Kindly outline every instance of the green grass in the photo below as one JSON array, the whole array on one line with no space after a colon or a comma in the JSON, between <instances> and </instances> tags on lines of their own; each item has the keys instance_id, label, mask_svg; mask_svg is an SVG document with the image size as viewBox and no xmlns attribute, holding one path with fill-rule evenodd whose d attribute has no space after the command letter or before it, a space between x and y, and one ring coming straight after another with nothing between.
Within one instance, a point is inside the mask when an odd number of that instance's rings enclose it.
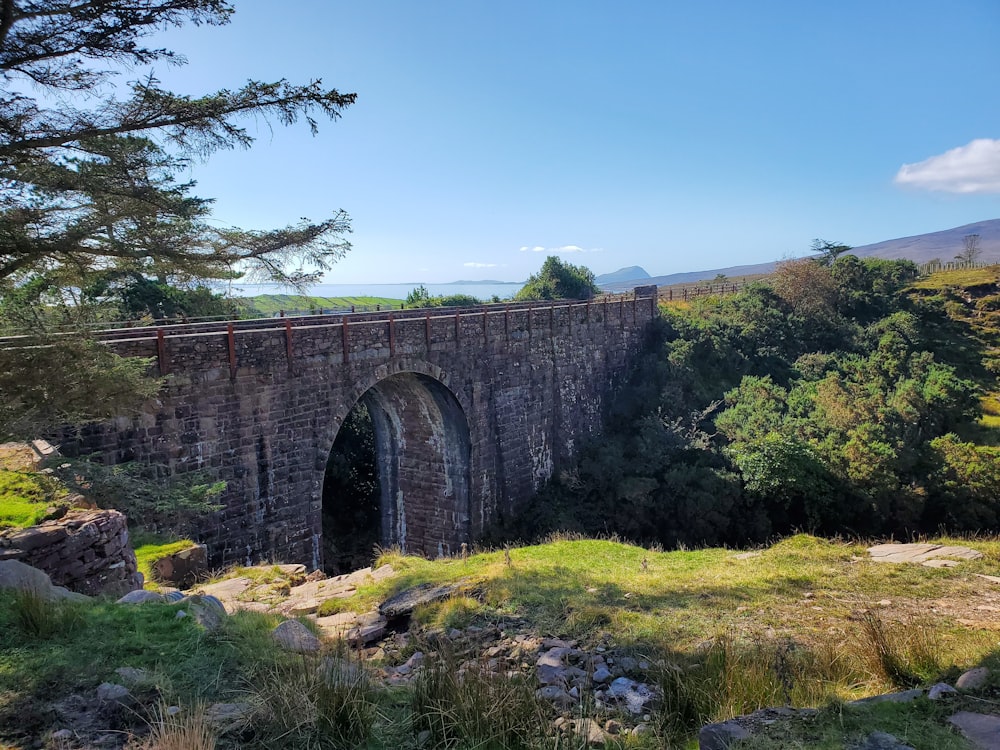
<instances>
[{"instance_id":1,"label":"green grass","mask_svg":"<svg viewBox=\"0 0 1000 750\"><path fill-rule=\"evenodd\" d=\"M68 493L54 480L45 475L35 473L0 469L0 528L7 527L23 528L37 524L47 515L50 508Z\"/></svg>"},{"instance_id":2,"label":"green grass","mask_svg":"<svg viewBox=\"0 0 1000 750\"><path fill-rule=\"evenodd\" d=\"M330 297L275 294L277 295L260 295L244 298L250 309L264 315L274 315L283 310L289 311L293 310L330 309L343 310L353 307L374 309L377 304L383 309L397 309L403 301L398 299L366 296L344 297Z\"/></svg>"},{"instance_id":3,"label":"green grass","mask_svg":"<svg viewBox=\"0 0 1000 750\"><path fill-rule=\"evenodd\" d=\"M880 729L915 743L917 736L939 739L936 748L958 748L936 708L922 701L899 708L840 709L840 702L912 685L955 679L962 670L981 664L997 668L1000 590L974 574L1000 574L1000 538L935 539L943 544L962 543L981 551L985 557L948 569L873 563L864 545L797 535L746 556L729 549L657 551L609 540L565 538L508 551L484 551L464 559L428 560L389 551L379 557L398 572L393 578L363 587L337 605L362 613L397 591L421 583L461 583L452 599L418 610L414 619L434 629L494 624L509 631L575 638L584 649L604 645L649 661L644 680L660 685L666 710L653 712L657 735L624 743L633 749L684 745L703 722L724 719L771 705L832 706L810 721L775 724L772 742L747 747L842 747L843 737ZM228 618L221 632L207 633L187 618L175 619L177 605L118 606L99 602L39 608L0 593L0 742L18 739L9 727L23 727L24 736L38 736L48 725L47 701L113 680L116 666L142 667L153 672L157 699L184 706L246 700L255 706L254 726L239 738L244 748L269 747L293 735L302 747L336 746L328 727L350 731L344 742L368 748L413 747L420 730L458 746L556 748L545 732L553 717L534 702L531 672L497 681L469 666L458 681L456 665L471 657L440 653L428 663L445 666L406 688L374 688L340 661L333 684L318 682L316 660L277 652L268 633L279 618L247 611ZM259 573L258 581L282 585L277 568ZM325 654L341 660L344 654L332 643ZM489 714L494 735L476 718Z\"/></svg>"},{"instance_id":4,"label":"green grass","mask_svg":"<svg viewBox=\"0 0 1000 750\"><path fill-rule=\"evenodd\" d=\"M152 584L155 580L154 563L160 559L195 546L195 542L189 539L180 539L140 532L130 532L132 545L136 555L139 573L142 573L147 584Z\"/></svg>"},{"instance_id":5,"label":"green grass","mask_svg":"<svg viewBox=\"0 0 1000 750\"><path fill-rule=\"evenodd\" d=\"M946 287L969 287L995 283L1000 279L1000 265L993 265L980 268L943 271L934 272L915 282L912 286L919 289L940 289Z\"/></svg>"}]
</instances>

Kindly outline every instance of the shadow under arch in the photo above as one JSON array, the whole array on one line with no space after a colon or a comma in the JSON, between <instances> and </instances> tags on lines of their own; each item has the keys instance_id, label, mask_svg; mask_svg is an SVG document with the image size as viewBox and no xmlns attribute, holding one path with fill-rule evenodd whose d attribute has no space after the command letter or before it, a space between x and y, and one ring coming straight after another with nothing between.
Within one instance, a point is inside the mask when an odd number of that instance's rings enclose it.
<instances>
[{"instance_id":1,"label":"shadow under arch","mask_svg":"<svg viewBox=\"0 0 1000 750\"><path fill-rule=\"evenodd\" d=\"M443 375L437 368L422 362L424 373L413 367L378 372L336 425L338 434L328 464L341 449L342 433L357 429L358 424L367 424L372 435L347 435L352 439L371 440L377 489L374 496L356 498L331 496L328 485L322 488L324 535L337 530L339 513L343 529L357 541L371 540L384 546L397 545L405 551L432 555L456 553L462 543L471 540L471 438L466 412L455 395L437 375ZM377 529L357 527L359 517L377 525ZM340 572L329 561L323 560L327 572ZM325 557L330 555L329 540L324 540ZM377 502L377 512L373 512L372 502ZM330 484L329 473L323 484Z\"/></svg>"}]
</instances>

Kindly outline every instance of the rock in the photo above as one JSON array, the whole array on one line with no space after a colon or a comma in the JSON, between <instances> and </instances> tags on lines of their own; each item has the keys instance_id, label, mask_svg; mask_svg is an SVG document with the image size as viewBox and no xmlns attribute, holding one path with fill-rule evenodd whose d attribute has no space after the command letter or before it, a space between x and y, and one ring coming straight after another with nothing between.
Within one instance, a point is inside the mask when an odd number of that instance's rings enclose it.
<instances>
[{"instance_id":1,"label":"rock","mask_svg":"<svg viewBox=\"0 0 1000 750\"><path fill-rule=\"evenodd\" d=\"M614 719L609 719L605 724L604 729L608 734L615 735L621 734L623 730L622 723Z\"/></svg>"},{"instance_id":2,"label":"rock","mask_svg":"<svg viewBox=\"0 0 1000 750\"><path fill-rule=\"evenodd\" d=\"M316 617L313 621L317 626L325 637L337 639L344 638L350 630L358 625L358 614L351 612L345 612L323 617Z\"/></svg>"},{"instance_id":3,"label":"rock","mask_svg":"<svg viewBox=\"0 0 1000 750\"><path fill-rule=\"evenodd\" d=\"M952 568L960 566L960 562L956 560L944 559L930 559L920 563L924 566L934 568Z\"/></svg>"},{"instance_id":4,"label":"rock","mask_svg":"<svg viewBox=\"0 0 1000 750\"><path fill-rule=\"evenodd\" d=\"M272 636L279 646L285 650L297 653L313 653L319 651L321 647L321 642L307 627L297 620L286 620L274 628Z\"/></svg>"},{"instance_id":5,"label":"rock","mask_svg":"<svg viewBox=\"0 0 1000 750\"><path fill-rule=\"evenodd\" d=\"M563 726L569 730L569 732L585 741L588 746L605 747L608 742L612 741L611 737L600 725L596 720L588 718L568 720Z\"/></svg>"},{"instance_id":6,"label":"rock","mask_svg":"<svg viewBox=\"0 0 1000 750\"><path fill-rule=\"evenodd\" d=\"M119 598L116 603L121 604L142 604L150 602L165 602L166 599L161 593L142 589L132 591Z\"/></svg>"},{"instance_id":7,"label":"rock","mask_svg":"<svg viewBox=\"0 0 1000 750\"><path fill-rule=\"evenodd\" d=\"M244 703L216 703L209 706L205 712L205 719L211 724L222 731L230 731L238 726L249 722L253 709L251 705Z\"/></svg>"},{"instance_id":8,"label":"rock","mask_svg":"<svg viewBox=\"0 0 1000 750\"><path fill-rule=\"evenodd\" d=\"M417 747L422 747L428 743L431 738L432 733L428 730L422 730L417 734L416 741Z\"/></svg>"},{"instance_id":9,"label":"rock","mask_svg":"<svg viewBox=\"0 0 1000 750\"><path fill-rule=\"evenodd\" d=\"M898 703L903 703L912 701L923 696L925 692L921 689L912 689L910 690L897 692L873 696L847 702L845 706L859 706L885 702Z\"/></svg>"},{"instance_id":10,"label":"rock","mask_svg":"<svg viewBox=\"0 0 1000 750\"><path fill-rule=\"evenodd\" d=\"M125 686L113 683L109 683L105 682L100 684L97 689L97 699L103 703L127 704L131 702L132 697L129 691Z\"/></svg>"},{"instance_id":11,"label":"rock","mask_svg":"<svg viewBox=\"0 0 1000 750\"><path fill-rule=\"evenodd\" d=\"M727 750L735 741L749 738L750 734L748 730L733 720L705 725L701 729L698 736L699 750Z\"/></svg>"},{"instance_id":12,"label":"rock","mask_svg":"<svg viewBox=\"0 0 1000 750\"><path fill-rule=\"evenodd\" d=\"M434 585L429 583L421 584L405 590L389 598L379 606L380 614L389 619L409 615L416 607L446 599L453 595L461 587L463 581L450 584Z\"/></svg>"},{"instance_id":13,"label":"rock","mask_svg":"<svg viewBox=\"0 0 1000 750\"><path fill-rule=\"evenodd\" d=\"M247 591L252 583L250 579L245 577L237 577L209 584L200 585L195 589L195 593L214 596L222 602L228 613L240 608L243 603L239 600Z\"/></svg>"},{"instance_id":14,"label":"rock","mask_svg":"<svg viewBox=\"0 0 1000 750\"><path fill-rule=\"evenodd\" d=\"M956 546L921 543L905 544L884 544L874 546L868 549L869 554L874 561L879 562L904 563L923 563L936 558L952 558L962 560L973 560L982 558L982 553L963 546Z\"/></svg>"},{"instance_id":15,"label":"rock","mask_svg":"<svg viewBox=\"0 0 1000 750\"><path fill-rule=\"evenodd\" d=\"M961 690L976 690L985 686L989 676L989 670L984 667L977 667L964 672L955 683L955 687Z\"/></svg>"},{"instance_id":16,"label":"rock","mask_svg":"<svg viewBox=\"0 0 1000 750\"><path fill-rule=\"evenodd\" d=\"M547 685L536 690L535 694L537 698L553 703L558 708L568 708L574 705L575 701L566 691L559 687L554 685Z\"/></svg>"},{"instance_id":17,"label":"rock","mask_svg":"<svg viewBox=\"0 0 1000 750\"><path fill-rule=\"evenodd\" d=\"M206 575L208 567L208 556L207 545L198 544L173 554L168 555L153 562L152 567L156 575L157 580L184 588L191 586L199 579Z\"/></svg>"},{"instance_id":18,"label":"rock","mask_svg":"<svg viewBox=\"0 0 1000 750\"><path fill-rule=\"evenodd\" d=\"M653 733L653 729L651 725L647 723L643 722L644 723L637 724L632 730L630 734L633 736L643 736L648 735Z\"/></svg>"},{"instance_id":19,"label":"rock","mask_svg":"<svg viewBox=\"0 0 1000 750\"><path fill-rule=\"evenodd\" d=\"M607 691L610 696L623 705L628 712L633 715L643 714L647 705L655 699L655 693L648 685L640 683L625 677L621 677L614 680Z\"/></svg>"},{"instance_id":20,"label":"rock","mask_svg":"<svg viewBox=\"0 0 1000 750\"><path fill-rule=\"evenodd\" d=\"M221 627L227 614L225 608L219 599L210 595L190 595L182 598L177 602L186 606L186 611L194 618L196 622L210 632L214 632Z\"/></svg>"},{"instance_id":21,"label":"rock","mask_svg":"<svg viewBox=\"0 0 1000 750\"><path fill-rule=\"evenodd\" d=\"M993 715L987 715L970 712L958 712L949 718L949 722L959 729L962 735L981 750L1000 750L1000 717Z\"/></svg>"},{"instance_id":22,"label":"rock","mask_svg":"<svg viewBox=\"0 0 1000 750\"><path fill-rule=\"evenodd\" d=\"M122 513L112 510L73 510L56 520L49 520L28 528L0 532L0 558L11 560L17 560L47 573L54 584L76 592L91 595L108 594L119 596L141 586L134 553L128 542L127 520Z\"/></svg>"},{"instance_id":23,"label":"rock","mask_svg":"<svg viewBox=\"0 0 1000 750\"><path fill-rule=\"evenodd\" d=\"M851 750L915 750L912 746L906 745L893 735L885 732L876 731L871 733L858 744L851 746Z\"/></svg>"},{"instance_id":24,"label":"rock","mask_svg":"<svg viewBox=\"0 0 1000 750\"><path fill-rule=\"evenodd\" d=\"M365 645L379 640L384 637L387 629L387 620L381 616L376 619L366 622L360 621L358 625L347 631L346 636L346 640L353 645Z\"/></svg>"},{"instance_id":25,"label":"rock","mask_svg":"<svg viewBox=\"0 0 1000 750\"><path fill-rule=\"evenodd\" d=\"M992 583L996 583L1000 584L1000 576L996 576L983 574L975 574L980 578L984 579Z\"/></svg>"},{"instance_id":26,"label":"rock","mask_svg":"<svg viewBox=\"0 0 1000 750\"><path fill-rule=\"evenodd\" d=\"M289 597L280 607L281 612L292 615L310 614L316 611L323 602L330 599L345 598L353 595L359 585L378 582L394 575L395 571L391 566L385 565L376 569L366 568L338 576L311 581L292 588Z\"/></svg>"},{"instance_id":27,"label":"rock","mask_svg":"<svg viewBox=\"0 0 1000 750\"><path fill-rule=\"evenodd\" d=\"M602 665L596 669L592 675L592 679L594 683L605 683L609 681L612 675L610 671L607 667Z\"/></svg>"},{"instance_id":28,"label":"rock","mask_svg":"<svg viewBox=\"0 0 1000 750\"><path fill-rule=\"evenodd\" d=\"M937 683L928 690L927 696L929 700L939 700L947 698L957 694L958 692L955 688L945 683Z\"/></svg>"},{"instance_id":29,"label":"rock","mask_svg":"<svg viewBox=\"0 0 1000 750\"><path fill-rule=\"evenodd\" d=\"M33 591L42 598L49 601L59 600L80 601L90 600L88 596L70 591L63 587L53 585L50 578L45 572L17 560L1 560L0 565L0 589L10 589L22 591Z\"/></svg>"}]
</instances>

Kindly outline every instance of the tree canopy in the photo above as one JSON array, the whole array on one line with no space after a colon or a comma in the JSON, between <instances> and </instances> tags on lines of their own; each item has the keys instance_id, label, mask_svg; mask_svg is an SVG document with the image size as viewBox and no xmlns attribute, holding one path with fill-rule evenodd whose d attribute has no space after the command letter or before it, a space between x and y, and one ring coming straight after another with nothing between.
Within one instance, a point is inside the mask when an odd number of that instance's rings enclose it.
<instances>
[{"instance_id":1,"label":"tree canopy","mask_svg":"<svg viewBox=\"0 0 1000 750\"><path fill-rule=\"evenodd\" d=\"M519 301L565 299L589 299L599 292L593 272L582 265L577 266L561 260L555 256L548 256L544 262L539 272L530 276L525 285L514 297Z\"/></svg>"},{"instance_id":2,"label":"tree canopy","mask_svg":"<svg viewBox=\"0 0 1000 750\"><path fill-rule=\"evenodd\" d=\"M907 535L940 530L969 531L995 527L1000 520L1000 455L995 432L980 422L983 392L997 393L1000 366L992 345L996 323L986 319L996 305L991 295L978 300L963 289L933 293L912 285L919 271L910 261L863 258L839 253L826 264L815 258L782 263L774 275L729 297L700 299L683 306L663 306L659 332L611 407L603 435L582 447L575 464L552 479L522 518L507 522L509 537L525 538L557 529L618 534L645 544L746 544L797 530L853 535Z\"/></svg>"},{"instance_id":3,"label":"tree canopy","mask_svg":"<svg viewBox=\"0 0 1000 750\"><path fill-rule=\"evenodd\" d=\"M144 37L165 27L189 23L218 25L228 22L233 7L221 0L107 0L1 0L0 11L0 284L10 285L43 274L58 286L76 286L90 273L116 267L178 282L248 273L283 282L302 282L344 253L349 222L343 210L318 223L306 221L278 230L247 231L208 224L212 201L192 196L193 183L179 183L176 176L192 157L203 157L218 149L249 146L254 140L241 124L246 118L265 117L289 125L303 117L314 132L318 115L335 119L356 97L323 87L319 79L300 85L249 80L241 88L193 96L167 92L151 74L128 83L123 97L115 76L158 60L183 65L184 58L171 50L144 46Z\"/></svg>"},{"instance_id":4,"label":"tree canopy","mask_svg":"<svg viewBox=\"0 0 1000 750\"><path fill-rule=\"evenodd\" d=\"M219 150L252 145L245 121L264 119L288 126L302 119L315 134L320 118L335 120L357 97L323 85L320 79L303 82L249 80L236 88L192 95L167 91L146 67L157 61L178 65L187 62L177 51L145 44L150 35L186 23L216 25L228 23L234 7L223 0L0 0L0 333L46 334L52 327L135 313L219 308L201 282L238 277L300 285L313 279L348 250L349 216L340 209L318 223L305 219L285 227L265 230L218 226L211 218L212 201L193 194L195 183L179 179L189 163ZM63 420L98 418L149 395L150 385L140 383L143 366L123 366L87 345L60 354L64 339L35 340L45 346L46 378L59 388L24 382L26 361L43 355L0 346L0 382L3 386L0 437ZM59 366L75 368L77 377L52 371ZM53 397L71 406L59 408Z\"/></svg>"}]
</instances>

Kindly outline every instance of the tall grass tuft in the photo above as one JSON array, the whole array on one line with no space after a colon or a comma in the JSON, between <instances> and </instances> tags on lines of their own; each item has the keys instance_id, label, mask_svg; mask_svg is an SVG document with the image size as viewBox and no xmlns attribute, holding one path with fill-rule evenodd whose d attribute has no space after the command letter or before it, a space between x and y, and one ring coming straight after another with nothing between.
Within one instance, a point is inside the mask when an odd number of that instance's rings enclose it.
<instances>
[{"instance_id":1,"label":"tall grass tuft","mask_svg":"<svg viewBox=\"0 0 1000 750\"><path fill-rule=\"evenodd\" d=\"M378 715L378 692L362 664L348 658L346 654L320 658L304 656L300 659L270 665L254 676L250 699L254 709L250 724L265 746L344 749L364 746L372 735Z\"/></svg>"},{"instance_id":2,"label":"tall grass tuft","mask_svg":"<svg viewBox=\"0 0 1000 750\"><path fill-rule=\"evenodd\" d=\"M820 705L849 691L861 676L852 659L845 657L835 645L824 643L814 646L807 646L788 639L774 640L760 638L740 639L730 633L717 638L696 657L667 663L658 670L658 684L663 700L663 710L657 714L660 735L679 740L708 721L725 719L749 713L760 708L788 705L799 706Z\"/></svg>"},{"instance_id":3,"label":"tall grass tuft","mask_svg":"<svg viewBox=\"0 0 1000 750\"><path fill-rule=\"evenodd\" d=\"M875 608L869 608L862 611L859 617L861 636L857 643L858 655L863 664L873 673L891 685L899 687L911 687L925 680L935 677L942 671L939 660L940 646L937 642L934 629L911 621L893 623L890 627Z\"/></svg>"},{"instance_id":4,"label":"tall grass tuft","mask_svg":"<svg viewBox=\"0 0 1000 750\"><path fill-rule=\"evenodd\" d=\"M537 747L544 736L548 721L543 707L536 697L533 683L523 676L489 672L480 663L462 669L454 656L442 650L436 657L428 659L414 681L411 705L411 720L413 733L430 732L427 748L471 747L480 750L526 750Z\"/></svg>"},{"instance_id":5,"label":"tall grass tuft","mask_svg":"<svg viewBox=\"0 0 1000 750\"><path fill-rule=\"evenodd\" d=\"M204 705L198 704L194 708L171 715L167 713L165 706L161 705L155 709L155 715L149 723L150 729L149 735L141 740L134 740L127 745L128 750L214 750L217 743L215 731L207 718Z\"/></svg>"},{"instance_id":6,"label":"tall grass tuft","mask_svg":"<svg viewBox=\"0 0 1000 750\"><path fill-rule=\"evenodd\" d=\"M50 638L71 628L80 621L82 616L78 604L59 600L49 600L33 589L14 592L12 611L15 626L25 635L33 638L44 639Z\"/></svg>"}]
</instances>

